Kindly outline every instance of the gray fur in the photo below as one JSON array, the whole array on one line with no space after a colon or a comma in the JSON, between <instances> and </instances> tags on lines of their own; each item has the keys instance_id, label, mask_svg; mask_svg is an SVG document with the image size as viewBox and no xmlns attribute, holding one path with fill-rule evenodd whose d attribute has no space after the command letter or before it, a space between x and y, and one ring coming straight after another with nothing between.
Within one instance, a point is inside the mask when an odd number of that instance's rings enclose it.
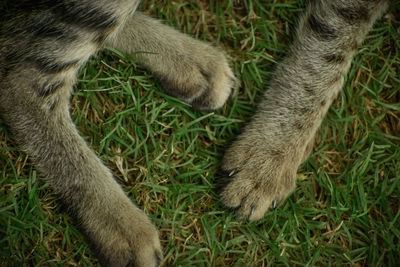
<instances>
[{"instance_id":1,"label":"gray fur","mask_svg":"<svg viewBox=\"0 0 400 267\"><path fill-rule=\"evenodd\" d=\"M357 48L373 24L382 14L388 6L388 0L337 0L331 1L325 0L315 1L310 2L304 15L300 20L295 39L287 56L277 67L269 86L259 105L256 113L238 138L226 151L221 165L220 182L222 184L221 197L226 206L236 209L236 217L257 220L278 201L285 199L295 188L297 168L308 156L312 148L315 134L332 102L336 97L343 85L344 79ZM233 170L235 175L229 175Z\"/></svg>"},{"instance_id":2,"label":"gray fur","mask_svg":"<svg viewBox=\"0 0 400 267\"><path fill-rule=\"evenodd\" d=\"M153 53L138 56L145 66L155 73L168 84L168 93L182 97L203 109L213 109L221 106L231 94L234 79L224 54L211 46L190 38L139 13L134 13L139 0L27 0L15 1L9 0L2 5L4 17L0 25L0 115L8 125L22 149L28 153L38 169L62 200L92 242L104 264L110 266L158 266L163 258L157 231L145 214L128 199L109 171L88 147L77 131L70 117L68 106L70 96L77 72L89 58L106 44L128 52L145 51ZM178 45L170 45L172 41Z\"/></svg>"}]
</instances>

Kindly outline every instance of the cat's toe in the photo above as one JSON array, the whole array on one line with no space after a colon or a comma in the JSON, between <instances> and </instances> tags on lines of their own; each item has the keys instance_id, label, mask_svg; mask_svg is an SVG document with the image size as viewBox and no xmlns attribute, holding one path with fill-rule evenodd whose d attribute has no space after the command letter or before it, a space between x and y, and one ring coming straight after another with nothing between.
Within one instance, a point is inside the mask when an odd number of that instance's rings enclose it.
<instances>
[{"instance_id":1,"label":"cat's toe","mask_svg":"<svg viewBox=\"0 0 400 267\"><path fill-rule=\"evenodd\" d=\"M208 86L204 92L196 98L192 99L191 103L194 108L201 110L213 110L222 107L227 100L234 95L237 87L237 81L224 56L221 53L220 58L217 62L213 62L209 64L207 72L203 72L202 74L208 81Z\"/></svg>"},{"instance_id":2,"label":"cat's toe","mask_svg":"<svg viewBox=\"0 0 400 267\"><path fill-rule=\"evenodd\" d=\"M275 176L271 176L267 173L261 174L254 170L253 176L249 176L244 172L238 171L234 174L230 176L228 171L220 171L219 179L225 184L220 187L220 193L221 201L228 207L233 209L236 217L238 220L246 219L253 221L261 219L267 211L275 208L281 199L289 195L294 188L294 181L289 187L287 183L281 181L282 177Z\"/></svg>"}]
</instances>

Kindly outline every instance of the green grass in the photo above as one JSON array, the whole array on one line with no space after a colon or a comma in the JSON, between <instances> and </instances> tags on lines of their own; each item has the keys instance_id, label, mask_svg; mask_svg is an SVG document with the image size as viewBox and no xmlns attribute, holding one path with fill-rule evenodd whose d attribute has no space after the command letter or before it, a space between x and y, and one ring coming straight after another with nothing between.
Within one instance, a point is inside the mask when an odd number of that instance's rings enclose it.
<instances>
[{"instance_id":1,"label":"green grass","mask_svg":"<svg viewBox=\"0 0 400 267\"><path fill-rule=\"evenodd\" d=\"M241 82L239 94L219 111L208 113L194 111L179 100L165 94L156 79L149 73L136 65L130 57L114 51L107 51L92 59L81 73L71 105L74 120L85 139L111 169L133 201L147 213L158 227L164 250L166 266L263 266L272 265L303 266L360 265L397 266L400 260L400 3L394 4L390 13L377 24L355 58L344 89L332 107L320 130L316 146L309 160L300 167L297 190L279 208L267 214L261 221L254 223L236 221L231 212L222 206L215 191L215 173L225 145L232 139L253 111L258 97L264 90L276 62L282 58L290 41L296 19L304 8L300 0L283 1L279 4L261 0L197 1L147 0L143 6L149 13L200 39L210 41L224 48L231 57L234 70ZM60 207L58 199L42 181L26 155L18 150L4 124L0 121L0 266L65 266L98 264L85 239L75 227L73 222Z\"/></svg>"}]
</instances>

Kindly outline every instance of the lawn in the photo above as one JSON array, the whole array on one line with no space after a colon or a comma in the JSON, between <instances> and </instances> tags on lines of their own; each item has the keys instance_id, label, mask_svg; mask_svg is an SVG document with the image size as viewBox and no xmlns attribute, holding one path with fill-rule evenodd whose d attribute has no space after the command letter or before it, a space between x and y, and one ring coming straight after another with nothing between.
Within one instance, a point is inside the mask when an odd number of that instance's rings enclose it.
<instances>
[{"instance_id":1,"label":"lawn","mask_svg":"<svg viewBox=\"0 0 400 267\"><path fill-rule=\"evenodd\" d=\"M109 49L94 57L80 73L71 105L73 119L82 135L92 148L113 172L131 199L148 214L158 228L164 251L166 266L268 266L273 265L302 266L307 265L398 266L400 259L400 7L400 1L393 1L391 10L370 33L354 60L343 90L331 108L319 131L317 143L311 156L299 169L297 189L285 202L258 222L237 221L229 210L220 203L215 189L217 168L225 147L255 110L257 98L264 91L276 63L282 59L289 44L298 15L304 10L304 1L228 0L224 1L214 0L147 0L140 9L199 39L206 40L226 50L240 83L238 94L220 110L213 112L194 111L185 103L164 93L160 84L151 74L136 64L134 58ZM60 206L60 202L33 167L27 155L19 151L4 123L0 121L0 266L90 266L98 263L85 238L76 228L73 221Z\"/></svg>"}]
</instances>

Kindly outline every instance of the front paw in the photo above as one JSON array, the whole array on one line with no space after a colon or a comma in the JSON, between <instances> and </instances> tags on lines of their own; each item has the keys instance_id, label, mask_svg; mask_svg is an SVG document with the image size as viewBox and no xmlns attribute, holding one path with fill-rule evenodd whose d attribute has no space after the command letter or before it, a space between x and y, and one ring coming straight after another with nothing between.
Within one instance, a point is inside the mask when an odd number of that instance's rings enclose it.
<instances>
[{"instance_id":1,"label":"front paw","mask_svg":"<svg viewBox=\"0 0 400 267\"><path fill-rule=\"evenodd\" d=\"M86 229L89 236L94 244L97 251L102 262L105 266L124 266L153 267L160 266L163 256L158 234L156 229L150 222L147 217L142 211L131 205L131 207L127 207L123 209L114 209L112 216L105 215L101 217L96 216Z\"/></svg>"},{"instance_id":2,"label":"front paw","mask_svg":"<svg viewBox=\"0 0 400 267\"><path fill-rule=\"evenodd\" d=\"M197 41L198 43L192 45L191 50L187 51L174 60L166 59L165 68L156 73L161 81L166 91L173 96L178 97L190 104L195 108L201 110L213 110L222 107L229 97L232 96L237 85L237 81L228 63L226 56L217 49L207 44Z\"/></svg>"},{"instance_id":3,"label":"front paw","mask_svg":"<svg viewBox=\"0 0 400 267\"><path fill-rule=\"evenodd\" d=\"M238 219L248 219L251 221L261 219L268 210L276 207L277 203L283 200L294 190L296 181L296 173L302 159L305 148L292 144L287 144L280 146L272 146L268 140L264 140L262 135L256 135L250 132L245 131L230 147L225 153L218 176L220 188L220 194L222 202L228 207L235 209L235 214Z\"/></svg>"}]
</instances>

